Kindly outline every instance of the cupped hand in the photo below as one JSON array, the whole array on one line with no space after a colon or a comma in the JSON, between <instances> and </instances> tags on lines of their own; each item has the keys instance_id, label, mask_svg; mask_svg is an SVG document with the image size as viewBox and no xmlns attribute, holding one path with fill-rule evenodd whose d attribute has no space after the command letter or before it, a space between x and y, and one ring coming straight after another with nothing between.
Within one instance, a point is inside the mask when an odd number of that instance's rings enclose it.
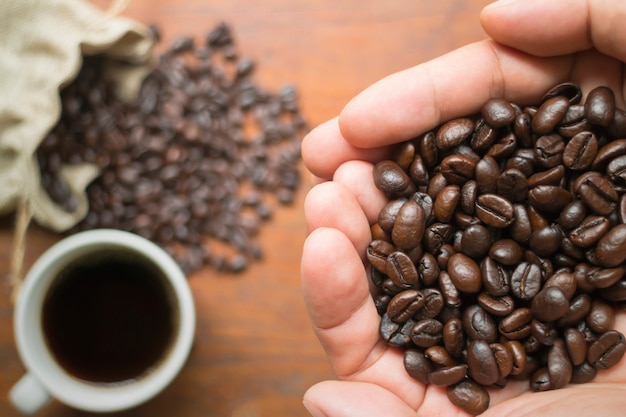
<instances>
[{"instance_id":1,"label":"cupped hand","mask_svg":"<svg viewBox=\"0 0 626 417\"><path fill-rule=\"evenodd\" d=\"M373 303L364 265L365 249L371 239L370 227L387 198L375 187L372 178L372 164L388 155L389 145L412 138L450 119L476 113L489 98L500 97L521 104L536 103L544 92L559 82L574 81L586 92L598 85L606 85L614 90L619 107L624 108L626 47L626 1L577 0L548 2L544 0L499 1L481 12L483 28L493 39L468 45L436 59L392 75L378 82L353 99L338 117L314 129L303 141L303 160L319 181L306 198L305 215L309 232L302 254L302 289L314 330L327 353L339 380L318 383L305 394L304 404L315 417L382 416L463 416L467 415L449 402L444 388L422 385L409 377L403 367L403 352L382 342L378 332L380 319ZM546 414L552 416L621 416L626 408L626 358L609 370L599 372L594 382L541 393L529 393L527 383L511 382L503 390L490 390L491 405L485 416L526 416ZM626 334L626 314L617 313L616 329Z\"/></svg>"}]
</instances>

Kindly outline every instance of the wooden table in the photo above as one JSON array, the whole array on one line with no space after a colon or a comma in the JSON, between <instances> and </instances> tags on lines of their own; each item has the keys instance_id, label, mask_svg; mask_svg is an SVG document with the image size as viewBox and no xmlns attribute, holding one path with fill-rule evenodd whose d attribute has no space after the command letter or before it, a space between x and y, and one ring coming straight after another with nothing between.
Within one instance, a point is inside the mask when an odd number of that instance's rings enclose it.
<instances>
[{"instance_id":1,"label":"wooden table","mask_svg":"<svg viewBox=\"0 0 626 417\"><path fill-rule=\"evenodd\" d=\"M202 38L221 21L231 24L240 54L257 61L256 83L275 92L285 84L294 84L300 92L300 105L310 124L315 125L336 115L349 99L371 83L392 72L417 64L484 36L479 24L478 13L489 0L265 0L133 0L123 14L147 24L156 23L162 28L163 45L169 45L176 36L193 35ZM266 255L264 261L254 264L243 274L235 276L203 270L189 277L198 313L196 341L188 363L174 383L152 401L118 416L180 416L295 417L308 415L301 402L304 391L319 380L334 378L324 353L311 329L301 296L299 270L300 254L305 235L302 206L308 186L305 180L294 205L286 208L277 208L273 221L262 229L260 240ZM11 302L5 278L9 268L13 217L0 219L0 345L0 415L10 417L19 415L9 404L6 393L24 372L14 345ZM27 237L26 267L30 266L45 249L58 240L57 236L32 224ZM87 414L54 402L38 414L42 416L83 416Z\"/></svg>"}]
</instances>

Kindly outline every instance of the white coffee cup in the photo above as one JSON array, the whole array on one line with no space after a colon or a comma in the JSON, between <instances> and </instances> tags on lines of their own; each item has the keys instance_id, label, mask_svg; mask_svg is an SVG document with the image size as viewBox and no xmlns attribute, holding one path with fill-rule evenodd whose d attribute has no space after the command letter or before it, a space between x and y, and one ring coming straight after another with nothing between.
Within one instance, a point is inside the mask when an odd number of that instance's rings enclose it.
<instances>
[{"instance_id":1,"label":"white coffee cup","mask_svg":"<svg viewBox=\"0 0 626 417\"><path fill-rule=\"evenodd\" d=\"M173 259L154 243L131 233L116 230L100 229L78 233L63 239L45 252L34 264L26 276L16 303L14 319L14 328L18 352L28 372L11 389L9 396L14 406L24 414L33 414L54 398L74 408L94 412L113 412L134 407L151 399L163 390L177 375L186 362L193 343L195 331L195 311L192 295L185 276ZM62 271L80 259L86 259L110 250L123 252L149 263L159 271L167 286L177 320L169 346L164 355L148 372L136 378L118 383L94 383L75 377L61 366L49 348L42 325L42 312L46 296Z\"/></svg>"}]
</instances>

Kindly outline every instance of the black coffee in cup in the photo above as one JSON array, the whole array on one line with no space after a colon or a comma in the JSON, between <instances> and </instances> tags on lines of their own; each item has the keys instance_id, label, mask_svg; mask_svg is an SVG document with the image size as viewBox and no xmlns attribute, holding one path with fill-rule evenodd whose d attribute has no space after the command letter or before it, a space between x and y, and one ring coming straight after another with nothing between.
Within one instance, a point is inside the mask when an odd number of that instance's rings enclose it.
<instances>
[{"instance_id":1,"label":"black coffee in cup","mask_svg":"<svg viewBox=\"0 0 626 417\"><path fill-rule=\"evenodd\" d=\"M83 256L60 271L45 299L42 312L42 328L50 351L60 365L70 374L79 379L95 383L117 383L134 380L147 374L167 355L177 330L177 307L170 287L162 271L139 255L119 250L104 250L94 255Z\"/></svg>"}]
</instances>

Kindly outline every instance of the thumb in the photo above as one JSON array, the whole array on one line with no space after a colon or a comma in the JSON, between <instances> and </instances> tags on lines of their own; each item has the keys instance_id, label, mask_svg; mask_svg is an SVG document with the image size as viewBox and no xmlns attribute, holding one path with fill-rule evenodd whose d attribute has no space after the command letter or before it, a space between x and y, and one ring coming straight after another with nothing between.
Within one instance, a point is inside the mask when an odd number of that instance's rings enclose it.
<instances>
[{"instance_id":1,"label":"thumb","mask_svg":"<svg viewBox=\"0 0 626 417\"><path fill-rule=\"evenodd\" d=\"M481 12L481 22L486 33L498 42L533 55L542 56L554 56L568 54L589 49L593 47L602 53L626 62L626 27L623 23L626 18L626 3L622 0L580 0L558 1L532 0L500 0L489 5Z\"/></svg>"}]
</instances>

